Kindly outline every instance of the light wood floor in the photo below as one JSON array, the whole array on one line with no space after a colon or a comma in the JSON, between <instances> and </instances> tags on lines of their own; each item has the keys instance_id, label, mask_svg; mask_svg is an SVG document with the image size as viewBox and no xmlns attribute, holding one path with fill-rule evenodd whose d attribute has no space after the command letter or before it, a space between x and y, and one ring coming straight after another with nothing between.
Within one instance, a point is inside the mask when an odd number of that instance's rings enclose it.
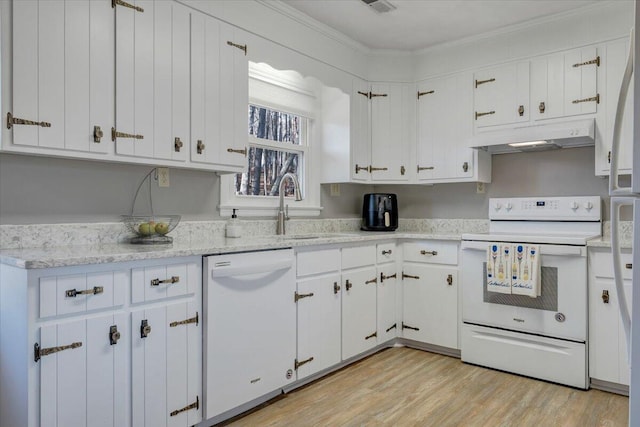
<instances>
[{"instance_id":1,"label":"light wood floor","mask_svg":"<svg viewBox=\"0 0 640 427\"><path fill-rule=\"evenodd\" d=\"M614 427L627 425L629 398L595 390L583 391L466 364L457 359L407 348L393 348L381 352L293 392L254 412L226 423L231 426L428 426L534 426L538 427L557 426L599 426Z\"/></svg>"}]
</instances>

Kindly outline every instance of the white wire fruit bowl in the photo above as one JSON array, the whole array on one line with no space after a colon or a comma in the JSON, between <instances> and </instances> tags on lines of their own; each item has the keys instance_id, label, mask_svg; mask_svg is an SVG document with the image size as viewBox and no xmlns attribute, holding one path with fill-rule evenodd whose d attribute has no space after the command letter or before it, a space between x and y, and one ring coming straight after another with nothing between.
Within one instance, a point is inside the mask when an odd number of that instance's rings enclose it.
<instances>
[{"instance_id":1,"label":"white wire fruit bowl","mask_svg":"<svg viewBox=\"0 0 640 427\"><path fill-rule=\"evenodd\" d=\"M129 232L135 236L131 239L131 243L172 243L172 238L167 236L178 224L181 218L181 215L123 215L122 220Z\"/></svg>"}]
</instances>

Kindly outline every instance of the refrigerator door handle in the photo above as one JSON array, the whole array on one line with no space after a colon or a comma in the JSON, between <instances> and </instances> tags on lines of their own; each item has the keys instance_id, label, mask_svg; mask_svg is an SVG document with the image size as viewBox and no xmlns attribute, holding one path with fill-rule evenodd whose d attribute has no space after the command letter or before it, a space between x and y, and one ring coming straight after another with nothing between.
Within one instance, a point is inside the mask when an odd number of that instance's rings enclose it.
<instances>
[{"instance_id":1,"label":"refrigerator door handle","mask_svg":"<svg viewBox=\"0 0 640 427\"><path fill-rule=\"evenodd\" d=\"M622 274L621 251L619 239L618 227L620 210L621 207L629 205L633 206L636 199L631 197L611 197L611 247L613 262L614 279L619 307L628 350L628 360L631 361L631 347L630 343L631 323L630 313L629 313L625 294Z\"/></svg>"},{"instance_id":2,"label":"refrigerator door handle","mask_svg":"<svg viewBox=\"0 0 640 427\"><path fill-rule=\"evenodd\" d=\"M614 123L611 150L609 182L609 196L632 194L632 187L620 187L618 180L619 173L618 168L618 162L620 146L620 137L624 112L629 88L634 70L634 30L632 27L631 32L629 46L629 52L619 94Z\"/></svg>"}]
</instances>

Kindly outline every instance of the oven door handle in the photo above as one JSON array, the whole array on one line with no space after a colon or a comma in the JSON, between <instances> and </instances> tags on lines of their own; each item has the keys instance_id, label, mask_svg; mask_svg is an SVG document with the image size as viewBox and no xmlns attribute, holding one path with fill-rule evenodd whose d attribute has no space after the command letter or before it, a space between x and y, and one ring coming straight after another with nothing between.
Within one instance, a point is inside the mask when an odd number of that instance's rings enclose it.
<instances>
[{"instance_id":1,"label":"oven door handle","mask_svg":"<svg viewBox=\"0 0 640 427\"><path fill-rule=\"evenodd\" d=\"M586 257L587 252L586 247L582 246L556 245L548 245L540 244L540 255L565 256L573 256ZM491 242L485 241L461 241L461 250L478 250L487 251Z\"/></svg>"}]
</instances>

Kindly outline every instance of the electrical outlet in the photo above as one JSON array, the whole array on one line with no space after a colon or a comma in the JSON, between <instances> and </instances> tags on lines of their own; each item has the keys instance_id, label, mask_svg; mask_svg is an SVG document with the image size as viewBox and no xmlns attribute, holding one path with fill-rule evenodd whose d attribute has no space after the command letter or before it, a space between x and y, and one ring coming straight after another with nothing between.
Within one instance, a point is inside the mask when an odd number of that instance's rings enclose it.
<instances>
[{"instance_id":1,"label":"electrical outlet","mask_svg":"<svg viewBox=\"0 0 640 427\"><path fill-rule=\"evenodd\" d=\"M168 187L170 186L169 173L169 168L157 168L157 176L158 186L161 187Z\"/></svg>"},{"instance_id":2,"label":"electrical outlet","mask_svg":"<svg viewBox=\"0 0 640 427\"><path fill-rule=\"evenodd\" d=\"M484 194L485 192L485 183L481 182L477 182L477 184L476 193L480 194Z\"/></svg>"},{"instance_id":3,"label":"electrical outlet","mask_svg":"<svg viewBox=\"0 0 640 427\"><path fill-rule=\"evenodd\" d=\"M330 196L335 197L341 196L340 195L340 184L336 184L330 184Z\"/></svg>"}]
</instances>

